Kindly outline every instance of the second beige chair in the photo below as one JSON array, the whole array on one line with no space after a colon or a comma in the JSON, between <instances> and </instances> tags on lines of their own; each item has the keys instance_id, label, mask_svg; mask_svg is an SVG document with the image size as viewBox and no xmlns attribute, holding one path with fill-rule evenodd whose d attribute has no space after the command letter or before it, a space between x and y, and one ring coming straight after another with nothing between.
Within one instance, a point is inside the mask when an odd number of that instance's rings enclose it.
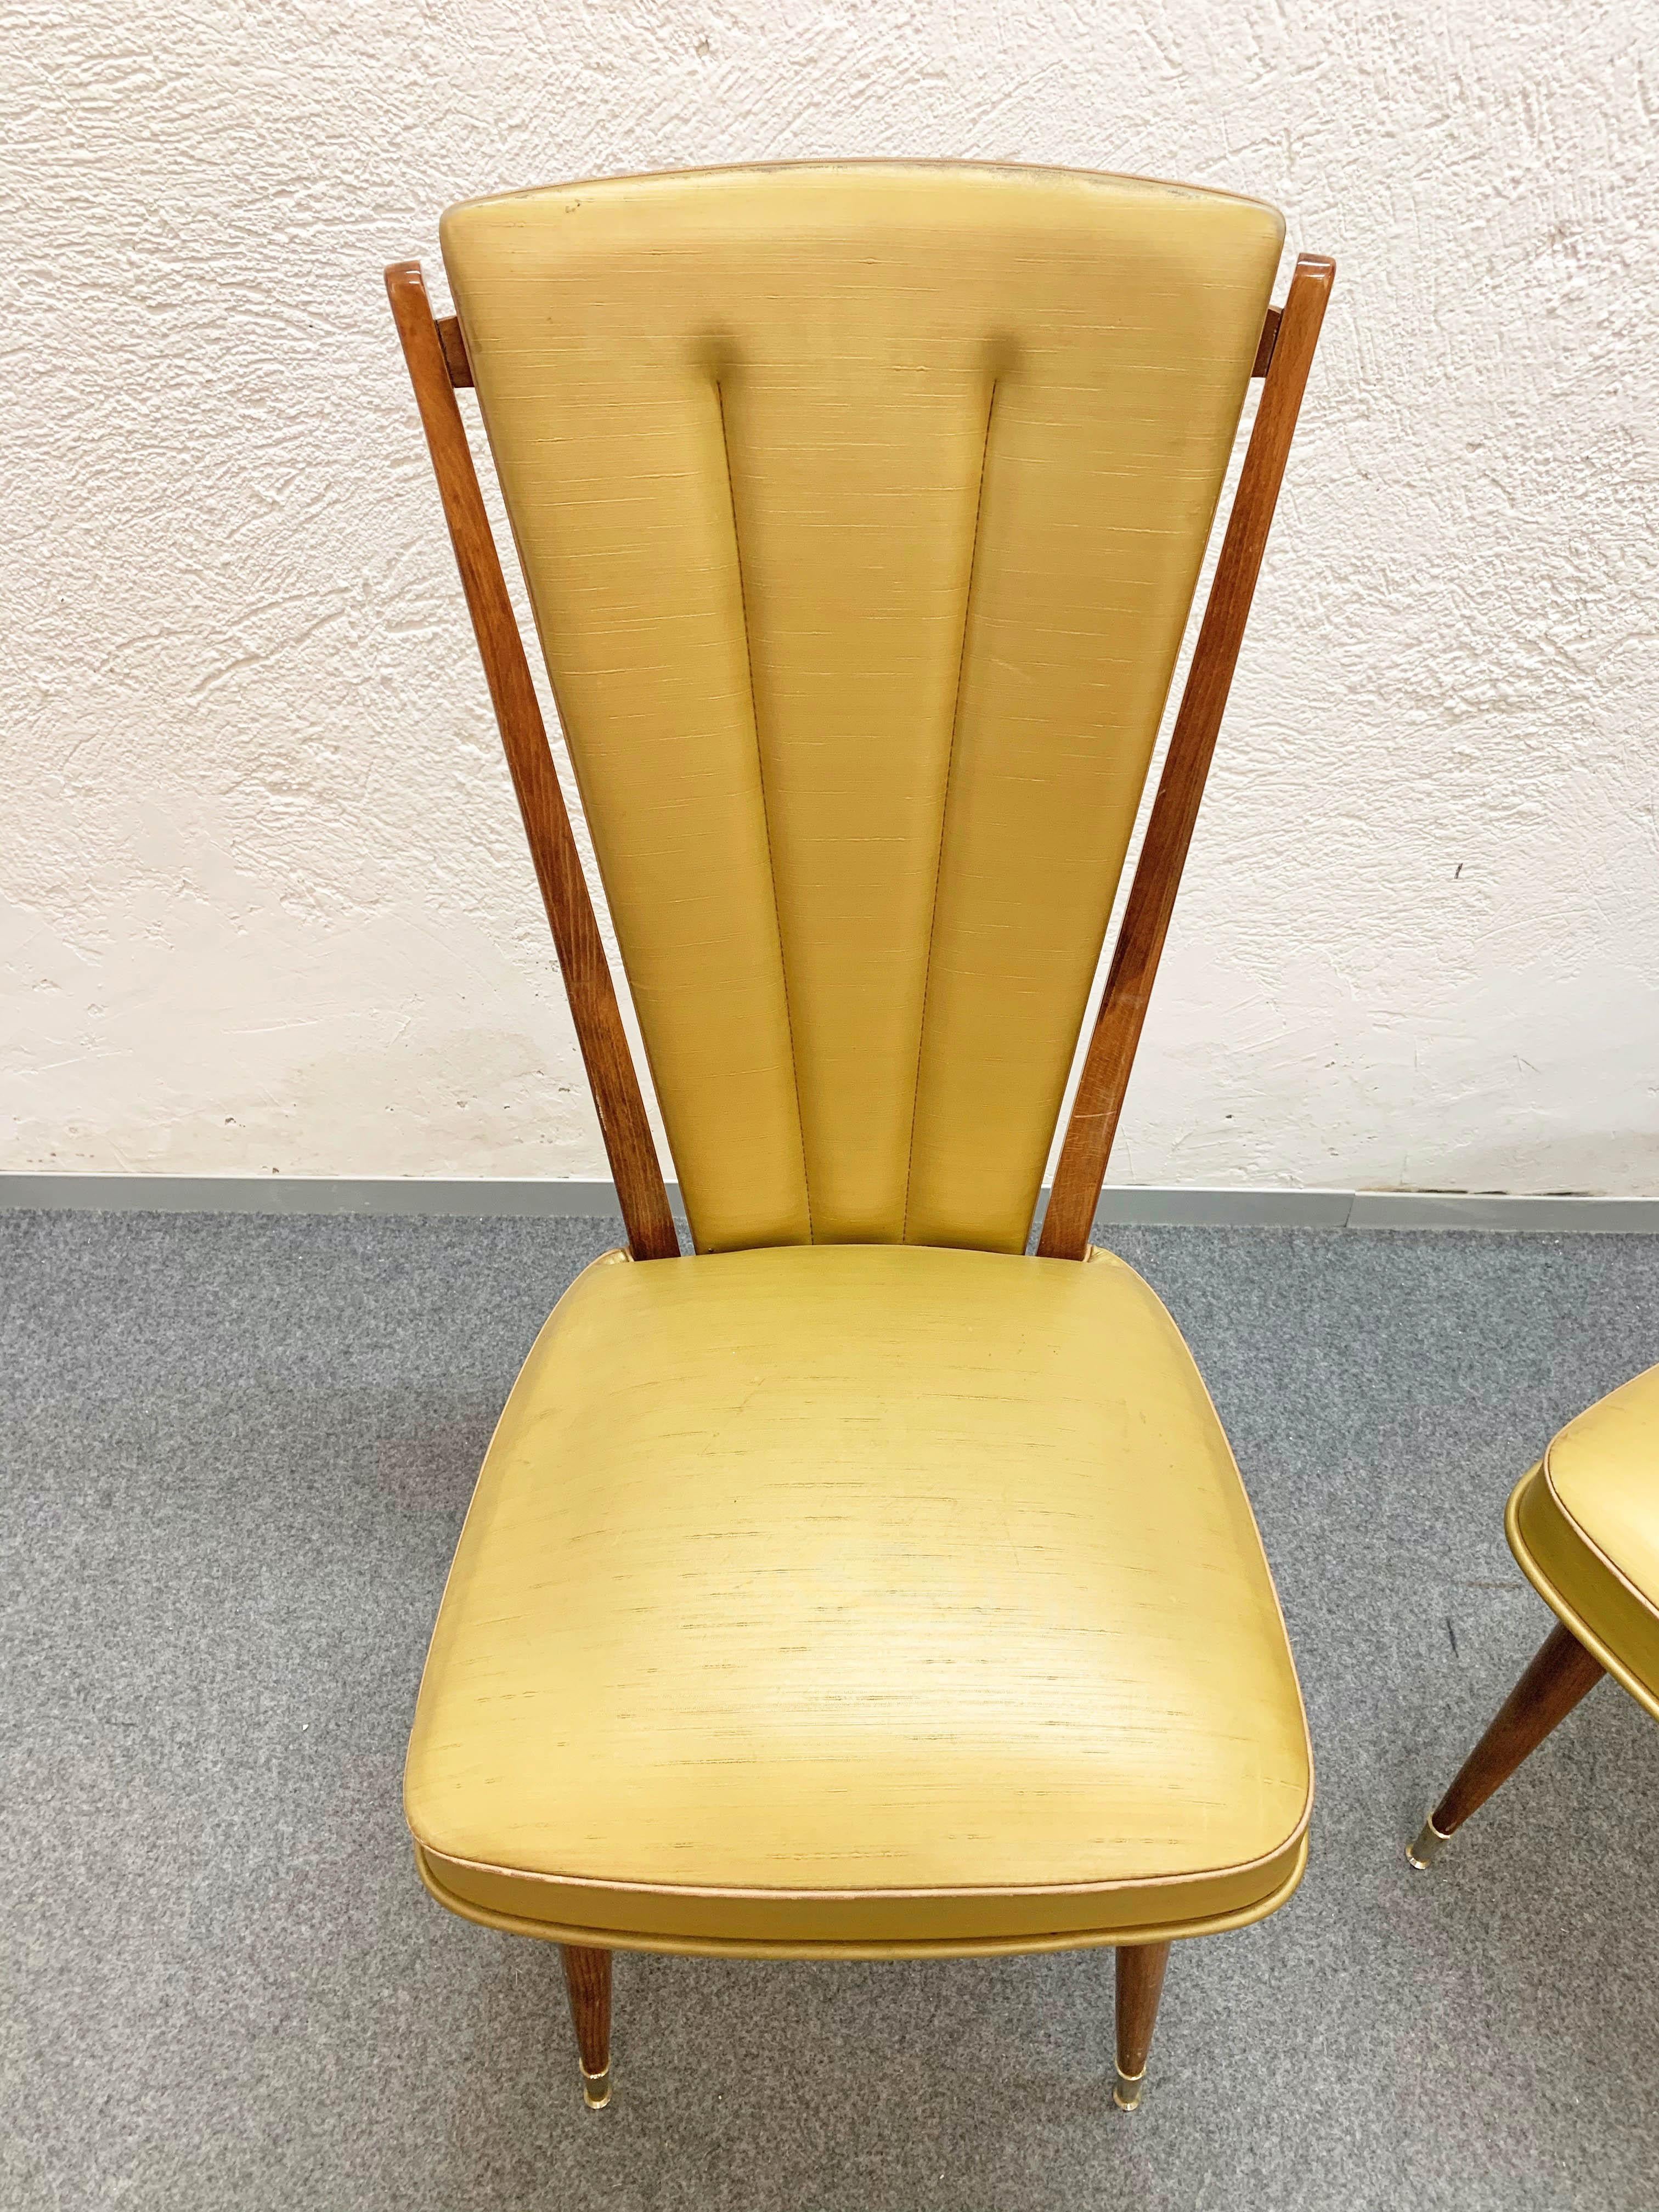
<instances>
[{"instance_id":1,"label":"second beige chair","mask_svg":"<svg viewBox=\"0 0 1659 2212\"><path fill-rule=\"evenodd\" d=\"M1559 1620L1407 1853L1413 1864L1426 1871L1459 1827L1503 1784L1605 1674L1610 1674L1650 1714L1659 1719L1659 1366L1617 1389L1564 1427L1511 1494L1505 1518L1506 1534L1518 1564Z\"/></svg>"}]
</instances>

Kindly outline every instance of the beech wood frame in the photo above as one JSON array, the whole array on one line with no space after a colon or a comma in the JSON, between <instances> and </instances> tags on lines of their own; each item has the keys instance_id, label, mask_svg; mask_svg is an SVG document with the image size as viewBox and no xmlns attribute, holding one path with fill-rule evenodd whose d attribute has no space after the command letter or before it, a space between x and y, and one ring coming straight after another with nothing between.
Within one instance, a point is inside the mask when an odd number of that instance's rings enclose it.
<instances>
[{"instance_id":1,"label":"beech wood frame","mask_svg":"<svg viewBox=\"0 0 1659 2212\"><path fill-rule=\"evenodd\" d=\"M1227 699L1335 270L1329 257L1304 254L1297 261L1283 308L1268 307L1251 372L1264 386L1165 761L1083 1065L1041 1234L1040 1256L1083 1259ZM418 261L388 266L386 282L563 976L633 1257L674 1256L680 1251L659 1159L594 914L455 392L475 383L459 319L434 317Z\"/></svg>"},{"instance_id":2,"label":"beech wood frame","mask_svg":"<svg viewBox=\"0 0 1659 2212\"><path fill-rule=\"evenodd\" d=\"M1153 805L1114 950L1098 1015L1086 1050L1039 1241L1040 1255L1081 1260L1085 1254L1238 656L1334 273L1328 257L1304 255L1297 258L1283 311L1270 310L1253 374L1263 376L1263 389Z\"/></svg>"},{"instance_id":3,"label":"beech wood frame","mask_svg":"<svg viewBox=\"0 0 1659 2212\"><path fill-rule=\"evenodd\" d=\"M659 1162L589 892L454 390L458 364L471 381L458 326L451 321L447 340L434 317L418 262L409 260L387 268L385 281L434 471L470 613L553 937L633 1255L637 1260L678 1255L679 1245Z\"/></svg>"},{"instance_id":4,"label":"beech wood frame","mask_svg":"<svg viewBox=\"0 0 1659 2212\"><path fill-rule=\"evenodd\" d=\"M1335 270L1327 256L1300 256L1283 307L1267 308L1251 373L1264 386L1099 1010L1086 1049L1038 1248L1041 1256L1083 1259L1226 702ZM677 1256L680 1246L620 1010L455 392L475 383L459 319L434 317L418 261L392 264L384 275L590 1082L633 1257ZM1117 1948L1117 2103L1128 2111L1138 2103L1170 1951L1167 1941ZM561 1946L588 2103L596 2108L610 2097L611 1954L606 1949Z\"/></svg>"}]
</instances>

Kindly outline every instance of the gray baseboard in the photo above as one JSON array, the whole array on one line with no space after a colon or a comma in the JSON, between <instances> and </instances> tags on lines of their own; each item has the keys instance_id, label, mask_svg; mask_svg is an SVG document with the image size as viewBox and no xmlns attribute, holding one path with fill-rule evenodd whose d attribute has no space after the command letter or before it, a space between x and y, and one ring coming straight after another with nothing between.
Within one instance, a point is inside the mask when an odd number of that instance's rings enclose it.
<instances>
[{"instance_id":1,"label":"gray baseboard","mask_svg":"<svg viewBox=\"0 0 1659 2212\"><path fill-rule=\"evenodd\" d=\"M23 1208L105 1211L217 1212L278 1214L460 1215L494 1217L607 1217L619 1214L614 1188L610 1180L458 1179L390 1177L102 1176L69 1174L0 1174L0 1210ZM670 1185L671 1199L678 1210L678 1185Z\"/></svg>"},{"instance_id":2,"label":"gray baseboard","mask_svg":"<svg viewBox=\"0 0 1659 2212\"><path fill-rule=\"evenodd\" d=\"M1607 1196L1567 1194L1526 1195L1492 1194L1355 1192L1346 1225L1355 1229L1430 1228L1520 1231L1565 1233L1588 1231L1659 1231L1659 1197L1638 1195Z\"/></svg>"},{"instance_id":3,"label":"gray baseboard","mask_svg":"<svg viewBox=\"0 0 1659 2212\"><path fill-rule=\"evenodd\" d=\"M617 1214L614 1188L608 1180L553 1180L127 1176L0 1173L0 1210L216 1212L291 1214L345 1213L605 1218ZM1659 1196L1600 1196L1108 1186L1097 1219L1107 1225L1286 1225L1333 1229L1451 1229L1564 1233L1593 1231L1659 1233ZM670 1198L678 1210L678 1187L670 1184Z\"/></svg>"}]
</instances>

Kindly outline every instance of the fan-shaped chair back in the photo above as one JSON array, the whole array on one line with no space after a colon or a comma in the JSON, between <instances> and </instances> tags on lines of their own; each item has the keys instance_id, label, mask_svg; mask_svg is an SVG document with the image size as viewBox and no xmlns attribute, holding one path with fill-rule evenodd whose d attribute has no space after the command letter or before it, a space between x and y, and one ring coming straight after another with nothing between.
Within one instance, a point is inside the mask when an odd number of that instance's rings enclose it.
<instances>
[{"instance_id":1,"label":"fan-shaped chair back","mask_svg":"<svg viewBox=\"0 0 1659 2212\"><path fill-rule=\"evenodd\" d=\"M1255 202L1105 176L963 166L867 164L709 172L550 188L462 204L443 220L443 255L691 1222L702 1249L822 1240L1022 1247L1255 356L1283 238L1278 213Z\"/></svg>"}]
</instances>

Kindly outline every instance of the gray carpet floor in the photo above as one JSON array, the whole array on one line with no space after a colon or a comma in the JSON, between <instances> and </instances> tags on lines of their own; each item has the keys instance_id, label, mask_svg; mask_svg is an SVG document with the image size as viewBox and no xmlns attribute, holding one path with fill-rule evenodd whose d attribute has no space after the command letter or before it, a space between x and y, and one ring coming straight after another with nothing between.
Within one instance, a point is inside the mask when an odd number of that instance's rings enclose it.
<instances>
[{"instance_id":1,"label":"gray carpet floor","mask_svg":"<svg viewBox=\"0 0 1659 2212\"><path fill-rule=\"evenodd\" d=\"M1400 1848L1550 1622L1504 1546L1503 1498L1555 1425L1659 1354L1659 1239L1253 1231L1109 1232L1166 1298L1200 1359L1250 1487L1291 1623L1314 1732L1320 1785L1310 1872L1292 1905L1263 1926L1176 1949L1144 2108L1128 2119L1110 2108L1111 1954L876 1966L619 1960L615 2104L600 2117L580 2109L556 1950L455 1921L419 1889L400 1822L398 1772L426 1638L480 1455L517 1364L564 1283L609 1237L602 1224L21 1213L0 1218L0 1381L5 1460L0 1716L0 2205L37 2208L761 2208L792 2212L1042 2208L1650 2208L1659 2202L1659 1883L1654 1879L1659 1732L1613 1684L1602 1684L1425 1879L1405 1868Z\"/></svg>"}]
</instances>

